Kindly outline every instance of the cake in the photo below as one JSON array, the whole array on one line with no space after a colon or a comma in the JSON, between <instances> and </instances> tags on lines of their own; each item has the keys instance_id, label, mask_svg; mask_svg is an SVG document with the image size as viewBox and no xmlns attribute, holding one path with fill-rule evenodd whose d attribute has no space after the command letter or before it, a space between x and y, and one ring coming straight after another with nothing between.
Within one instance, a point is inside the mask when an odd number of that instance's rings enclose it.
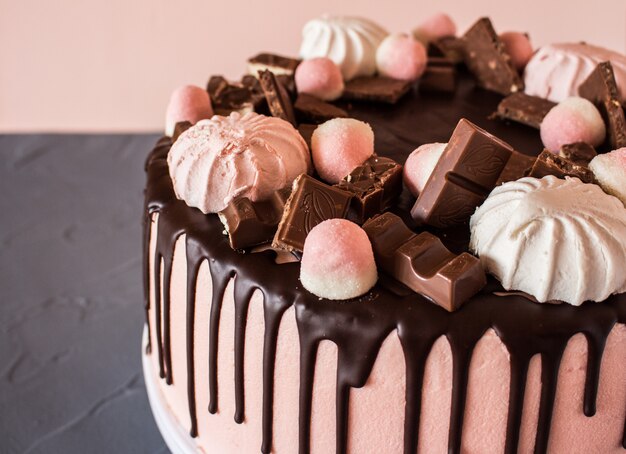
<instances>
[{"instance_id":1,"label":"cake","mask_svg":"<svg viewBox=\"0 0 626 454\"><path fill-rule=\"evenodd\" d=\"M371 22L353 18L320 18L305 26L301 58L331 58L342 71L345 82L344 95L332 104L297 93L289 83L298 60L264 54L251 59L260 81L246 76L239 85L214 76L207 86L215 113L237 112L205 119L171 118L197 123L178 123L173 137L161 137L146 161L144 272L146 322L143 357L146 385L159 426L173 452L275 453L622 453L626 452L626 222L626 210L620 200L604 192L594 181L579 145L560 148L566 158L543 150L538 125L553 102L514 92L523 81L497 41L475 38L491 26L483 18L461 39L445 35L429 43L429 62L419 82L372 77L376 48L388 33ZM324 299L304 287L316 279L299 279L305 233L297 230L299 196L308 194L317 217L348 218L370 237L379 282L348 300ZM346 116L371 125L375 149L358 158L363 163L337 184L316 176L308 153L315 124ZM425 184L392 198L386 191L402 187L401 165L418 145L447 143ZM366 167L373 174L384 165L372 187L380 197L374 201L355 189ZM405 248L429 240L429 250L448 265L421 265L419 253ZM479 169L473 180L458 168L481 145L490 152L473 165ZM477 60L491 52L501 61L491 73ZM471 51L476 43L497 43L476 54ZM359 39L368 42L368 55L357 54ZM457 208L445 191L463 195ZM454 60L462 48L467 69ZM368 252L368 280L376 279ZM486 174L502 160L495 179ZM255 229L244 232L243 222L252 220ZM281 67L282 77L271 72L272 64ZM512 259L506 254L515 247L522 248ZM273 159L258 164L268 150ZM484 167L492 156L504 159ZM242 224L232 224L232 209ZM251 238L268 238L257 246ZM323 226L313 217L305 221ZM560 83L550 74L549 84ZM508 97L499 93L508 85Z\"/></svg>"}]
</instances>

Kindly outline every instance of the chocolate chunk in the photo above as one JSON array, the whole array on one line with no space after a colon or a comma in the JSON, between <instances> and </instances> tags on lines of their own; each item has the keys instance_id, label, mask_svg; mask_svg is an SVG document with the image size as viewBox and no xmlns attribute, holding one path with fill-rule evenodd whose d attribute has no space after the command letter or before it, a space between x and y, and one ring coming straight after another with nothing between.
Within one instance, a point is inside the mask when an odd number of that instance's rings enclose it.
<instances>
[{"instance_id":1,"label":"chocolate chunk","mask_svg":"<svg viewBox=\"0 0 626 454\"><path fill-rule=\"evenodd\" d=\"M575 143L569 144L561 146L559 152L559 156L580 165L587 166L594 157L598 155L594 147L584 142L577 142Z\"/></svg>"},{"instance_id":2,"label":"chocolate chunk","mask_svg":"<svg viewBox=\"0 0 626 454\"><path fill-rule=\"evenodd\" d=\"M535 162L536 157L523 154L516 151L513 151L510 158L504 167L495 185L495 186L499 186L499 185L509 181L513 181L528 175Z\"/></svg>"},{"instance_id":3,"label":"chocolate chunk","mask_svg":"<svg viewBox=\"0 0 626 454\"><path fill-rule=\"evenodd\" d=\"M225 209L217 214L224 225L228 234L231 247L235 249L243 249L272 241L282 216L285 204L291 192L291 188L284 188L277 191L267 200L253 202L247 197L237 198L230 202Z\"/></svg>"},{"instance_id":4,"label":"chocolate chunk","mask_svg":"<svg viewBox=\"0 0 626 454\"><path fill-rule=\"evenodd\" d=\"M299 121L313 123L321 123L334 118L343 118L347 117L347 112L342 109L306 93L299 94L294 106L295 111Z\"/></svg>"},{"instance_id":5,"label":"chocolate chunk","mask_svg":"<svg viewBox=\"0 0 626 454\"><path fill-rule=\"evenodd\" d=\"M496 33L489 18L481 18L463 35L465 55L465 62L468 68L475 76L479 85L484 88L505 95L523 90L524 84L519 74L511 61L510 56L506 53L504 45Z\"/></svg>"},{"instance_id":6,"label":"chocolate chunk","mask_svg":"<svg viewBox=\"0 0 626 454\"><path fill-rule=\"evenodd\" d=\"M579 178L583 183L592 183L594 180L593 172L586 167L575 163L564 158L556 155L545 149L537 158L528 176L536 178L541 178L548 175L553 175L559 178L564 178L567 176Z\"/></svg>"},{"instance_id":7,"label":"chocolate chunk","mask_svg":"<svg viewBox=\"0 0 626 454\"><path fill-rule=\"evenodd\" d=\"M275 75L269 70L259 71L259 80L267 102L270 111L273 116L277 117L289 122L295 126L297 125L291 100L285 88L276 79Z\"/></svg>"},{"instance_id":8,"label":"chocolate chunk","mask_svg":"<svg viewBox=\"0 0 626 454\"><path fill-rule=\"evenodd\" d=\"M455 92L457 81L457 73L456 68L452 61L445 58L437 57L432 57L428 59L428 63L426 68L420 79L419 86L419 90L427 92Z\"/></svg>"},{"instance_id":9,"label":"chocolate chunk","mask_svg":"<svg viewBox=\"0 0 626 454\"><path fill-rule=\"evenodd\" d=\"M229 87L229 83L223 76L219 75L215 75L210 77L207 86L207 90L212 101L217 100L225 90Z\"/></svg>"},{"instance_id":10,"label":"chocolate chunk","mask_svg":"<svg viewBox=\"0 0 626 454\"><path fill-rule=\"evenodd\" d=\"M318 125L314 124L313 124L302 123L298 125L298 131L302 137L303 137L309 148L310 151L311 149L311 140L313 132L314 132Z\"/></svg>"},{"instance_id":11,"label":"chocolate chunk","mask_svg":"<svg viewBox=\"0 0 626 454\"><path fill-rule=\"evenodd\" d=\"M248 59L248 72L255 77L260 71L270 70L276 76L284 74L287 75L292 76L301 60L268 53L261 53Z\"/></svg>"},{"instance_id":12,"label":"chocolate chunk","mask_svg":"<svg viewBox=\"0 0 626 454\"><path fill-rule=\"evenodd\" d=\"M425 296L448 311L454 311L486 285L486 277L480 260L468 253L457 255L449 251L437 237L427 232L416 234L408 228L398 216L388 212L367 221L363 227L371 241L377 265L384 271L416 292Z\"/></svg>"},{"instance_id":13,"label":"chocolate chunk","mask_svg":"<svg viewBox=\"0 0 626 454\"><path fill-rule=\"evenodd\" d=\"M556 104L546 99L528 95L522 92L518 92L510 95L505 98L498 104L496 116L502 119L506 119L527 125L534 128L539 129L541 123L546 115Z\"/></svg>"},{"instance_id":14,"label":"chocolate chunk","mask_svg":"<svg viewBox=\"0 0 626 454\"><path fill-rule=\"evenodd\" d=\"M588 77L579 87L578 91L580 95L594 103L599 110L607 126L607 141L611 149L617 149L626 146L626 121L623 108L620 103L620 96L611 62L601 62Z\"/></svg>"},{"instance_id":15,"label":"chocolate chunk","mask_svg":"<svg viewBox=\"0 0 626 454\"><path fill-rule=\"evenodd\" d=\"M450 36L443 37L430 42L428 46L428 53L429 57L443 57L449 60L455 65L464 62L464 42L461 38Z\"/></svg>"},{"instance_id":16,"label":"chocolate chunk","mask_svg":"<svg viewBox=\"0 0 626 454\"><path fill-rule=\"evenodd\" d=\"M243 76L242 77L241 82L243 86L249 89L253 93L259 94L264 96L260 83L257 77L252 75L248 74Z\"/></svg>"},{"instance_id":17,"label":"chocolate chunk","mask_svg":"<svg viewBox=\"0 0 626 454\"><path fill-rule=\"evenodd\" d=\"M176 141L181 134L192 126L192 123L188 121L182 121L176 123L174 129L172 137L172 143Z\"/></svg>"},{"instance_id":18,"label":"chocolate chunk","mask_svg":"<svg viewBox=\"0 0 626 454\"><path fill-rule=\"evenodd\" d=\"M335 187L346 191L354 195L347 218L361 225L367 219L392 207L402 190L402 166L389 158L376 156L372 156L361 165L357 167L339 183Z\"/></svg>"},{"instance_id":19,"label":"chocolate chunk","mask_svg":"<svg viewBox=\"0 0 626 454\"><path fill-rule=\"evenodd\" d=\"M501 177L506 169L517 169L521 173L524 166L510 165L511 158L520 156L509 145L465 119L460 119L445 149L424 189L420 194L410 213L418 224L428 224L440 228L444 228L462 224L468 221L475 210L486 198L495 185L503 181ZM510 171L506 177L513 180L524 176Z\"/></svg>"},{"instance_id":20,"label":"chocolate chunk","mask_svg":"<svg viewBox=\"0 0 626 454\"><path fill-rule=\"evenodd\" d=\"M412 82L383 77L358 77L347 82L344 89L342 99L353 100L381 102L394 104L411 89Z\"/></svg>"},{"instance_id":21,"label":"chocolate chunk","mask_svg":"<svg viewBox=\"0 0 626 454\"><path fill-rule=\"evenodd\" d=\"M277 80L285 89L289 95L291 100L294 102L297 96L297 91L294 77L289 75L283 74L279 74L275 76Z\"/></svg>"},{"instance_id":22,"label":"chocolate chunk","mask_svg":"<svg viewBox=\"0 0 626 454\"><path fill-rule=\"evenodd\" d=\"M252 90L254 89L249 85L229 83L223 76L212 76L207 85L207 89L215 113L219 115L228 115L233 112L245 113L262 110L265 99L263 94Z\"/></svg>"},{"instance_id":23,"label":"chocolate chunk","mask_svg":"<svg viewBox=\"0 0 626 454\"><path fill-rule=\"evenodd\" d=\"M290 251L303 251L304 242L310 230L324 220L336 218L345 218L352 197L350 193L327 185L303 173L294 181L291 195L286 203L284 211L272 244L273 247Z\"/></svg>"}]
</instances>

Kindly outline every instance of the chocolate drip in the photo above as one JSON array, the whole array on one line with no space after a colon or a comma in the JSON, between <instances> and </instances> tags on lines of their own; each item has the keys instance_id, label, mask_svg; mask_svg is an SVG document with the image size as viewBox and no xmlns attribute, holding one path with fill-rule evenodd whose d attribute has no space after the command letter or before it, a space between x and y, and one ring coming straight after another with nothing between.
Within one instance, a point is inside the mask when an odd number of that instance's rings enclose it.
<instances>
[{"instance_id":1,"label":"chocolate drip","mask_svg":"<svg viewBox=\"0 0 626 454\"><path fill-rule=\"evenodd\" d=\"M234 295L235 305L235 360L234 364L235 370L235 401L236 406L234 420L239 424L243 423L245 416L244 368L245 335L247 323L247 318L250 301L256 288L246 286L242 279L236 278L235 283Z\"/></svg>"},{"instance_id":2,"label":"chocolate drip","mask_svg":"<svg viewBox=\"0 0 626 454\"><path fill-rule=\"evenodd\" d=\"M190 430L190 435L195 438L198 434L197 427L196 398L195 395L195 378L194 339L196 294L197 278L202 260L201 247L187 236L186 242L187 262L186 309L186 338L187 372L187 382L188 400L191 425Z\"/></svg>"}]
</instances>

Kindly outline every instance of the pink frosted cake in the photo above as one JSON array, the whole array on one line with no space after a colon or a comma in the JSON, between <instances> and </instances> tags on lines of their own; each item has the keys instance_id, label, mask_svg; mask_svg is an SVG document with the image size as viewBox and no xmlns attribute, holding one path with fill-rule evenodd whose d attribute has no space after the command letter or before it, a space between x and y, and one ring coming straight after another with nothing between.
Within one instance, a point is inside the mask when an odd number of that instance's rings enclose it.
<instances>
[{"instance_id":1,"label":"pink frosted cake","mask_svg":"<svg viewBox=\"0 0 626 454\"><path fill-rule=\"evenodd\" d=\"M499 38L488 19L481 19L460 38L450 17L438 15L418 26L413 36L392 34L364 19L323 17L305 25L299 60L264 53L248 60L251 73L236 84L214 75L205 91L187 86L176 91L168 108L168 131L148 158L144 242L146 309L144 372L152 407L164 437L174 452L237 453L626 453L626 183L624 114L619 86L625 56L590 46L548 46L531 56L527 35L511 32ZM548 68L564 56L586 63L556 73ZM533 92L524 94L524 81L529 81Z\"/></svg>"}]
</instances>

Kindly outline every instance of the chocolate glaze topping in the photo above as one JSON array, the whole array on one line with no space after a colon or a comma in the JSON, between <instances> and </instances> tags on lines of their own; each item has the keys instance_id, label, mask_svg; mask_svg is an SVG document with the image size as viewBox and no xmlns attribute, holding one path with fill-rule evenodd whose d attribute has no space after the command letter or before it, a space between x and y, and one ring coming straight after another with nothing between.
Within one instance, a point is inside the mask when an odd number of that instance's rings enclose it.
<instances>
[{"instance_id":1,"label":"chocolate glaze topping","mask_svg":"<svg viewBox=\"0 0 626 454\"><path fill-rule=\"evenodd\" d=\"M175 197L165 160L172 140L163 137L148 158L144 242L144 277L146 313L149 308L150 271L159 283L163 261L163 302L157 290L155 300L156 326L152 327L148 317L148 331L155 330L161 377L171 384L176 378L171 359L169 288L175 241L182 234L186 234L187 274L187 383L192 436L197 436L197 412L206 410L196 408L194 373L194 305L207 303L207 295L195 295L198 271L203 260L208 262L213 283L209 333L209 365L210 413L216 412L219 405L217 383L217 347L221 303L227 284L234 278L235 321L235 355L236 423L242 423L245 414L244 369L244 344L248 306L253 292L258 289L264 296L265 331L263 361L263 454L272 451L272 435L274 370L278 330L284 311L294 305L300 340L300 394L299 453L309 453L313 380L318 344L326 338L338 346L336 453L346 453L350 387L364 387L383 341L396 329L407 361L404 454L417 452L422 384L427 356L435 340L444 334L450 343L453 359L453 390L448 452L460 454L470 360L475 345L488 329L493 328L509 351L511 364L510 394L505 453L517 453L527 371L532 355L539 354L542 362L542 385L535 453L546 453L561 358L569 338L582 332L588 341L588 359L583 412L590 417L594 415L602 355L608 334L616 323L626 323L626 294L613 296L603 303L588 302L581 306L538 304L515 292L500 296L503 288L492 278L483 290L457 311L450 313L417 294L403 290L399 284L385 285L386 277L365 296L339 304L319 299L302 288L298 280L299 263L276 265L272 251L244 255L232 250L217 215L205 215ZM496 94L476 89L469 78L463 77L455 94L418 93L414 90L394 106L367 104L344 105L351 116L370 122L376 134L376 151L401 163L418 144L447 140L459 119L465 117L511 144L515 149L535 156L542 148L537 132L521 125L506 125L487 118L502 98ZM457 253L468 246L466 228L440 235L447 247ZM159 212L154 270L148 268L151 214ZM405 193L397 212L405 219L412 200ZM623 445L626 449L626 421Z\"/></svg>"}]
</instances>

